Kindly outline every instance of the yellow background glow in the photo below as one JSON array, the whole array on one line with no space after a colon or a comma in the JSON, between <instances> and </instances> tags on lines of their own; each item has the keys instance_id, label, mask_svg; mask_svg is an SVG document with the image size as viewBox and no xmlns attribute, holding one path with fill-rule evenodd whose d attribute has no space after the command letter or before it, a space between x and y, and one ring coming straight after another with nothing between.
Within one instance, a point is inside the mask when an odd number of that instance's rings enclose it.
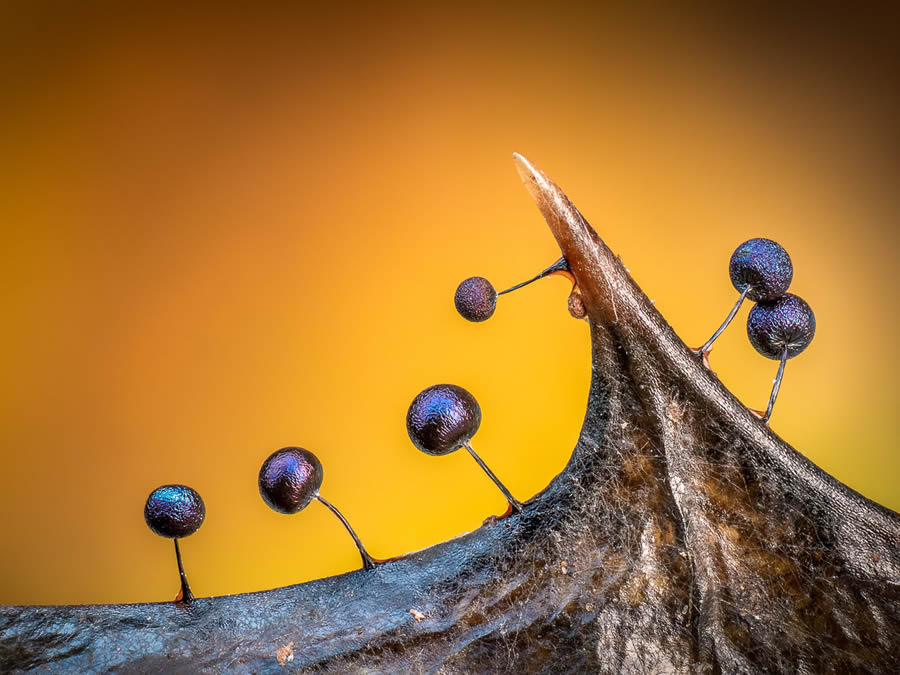
<instances>
[{"instance_id":1,"label":"yellow background glow","mask_svg":"<svg viewBox=\"0 0 900 675\"><path fill-rule=\"evenodd\" d=\"M135 9L54 9L21 3L1 9L3 105L0 109L0 288L3 294L0 510L0 603L130 602L172 599L178 587L172 545L149 532L142 519L143 500L159 484L182 481L198 490L208 506L206 524L182 544L187 573L198 597L286 585L359 567L359 557L339 523L318 504L291 518L269 511L256 490L259 465L276 448L298 444L316 452L326 469L322 493L343 511L375 557L390 557L454 537L504 509L503 498L465 453L434 459L414 450L403 426L408 404L426 385L452 381L476 394L484 415L473 445L519 499L536 494L564 466L580 430L589 378L588 327L567 315L567 283L555 277L503 298L490 322L469 325L455 313L451 296L462 278L482 274L501 289L530 277L557 258L560 252L514 170L510 154L521 151L561 185L688 344L702 344L737 299L726 272L731 251L746 238L763 235L783 243L794 260L793 291L810 301L819 329L809 350L788 364L772 427L807 457L868 497L898 510L897 389L898 205L896 80L879 36L808 28L812 23L727 15L694 17L581 8L489 10L472 7L308 10L285 13L227 10L145 14ZM748 407L764 408L777 364L756 354L745 337L746 306L711 356L720 378Z\"/></svg>"}]
</instances>

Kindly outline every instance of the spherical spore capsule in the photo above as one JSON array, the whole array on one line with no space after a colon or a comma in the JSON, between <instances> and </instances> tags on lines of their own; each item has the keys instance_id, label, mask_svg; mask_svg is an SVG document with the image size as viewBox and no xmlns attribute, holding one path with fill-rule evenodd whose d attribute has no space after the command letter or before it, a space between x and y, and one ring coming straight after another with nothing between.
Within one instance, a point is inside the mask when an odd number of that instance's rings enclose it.
<instances>
[{"instance_id":1,"label":"spherical spore capsule","mask_svg":"<svg viewBox=\"0 0 900 675\"><path fill-rule=\"evenodd\" d=\"M785 294L792 280L793 270L791 259L783 247L771 240L763 238L755 238L742 243L734 252L730 260L729 271L731 280L735 288L741 292L750 287L746 297L756 302L772 301Z\"/></svg>"},{"instance_id":2,"label":"spherical spore capsule","mask_svg":"<svg viewBox=\"0 0 900 675\"><path fill-rule=\"evenodd\" d=\"M469 441L479 428L481 420L481 409L473 395L463 388L453 384L439 384L427 388L417 395L409 407L406 423L409 436L415 446L424 453L435 456L448 454L456 450Z\"/></svg>"},{"instance_id":3,"label":"spherical spore capsule","mask_svg":"<svg viewBox=\"0 0 900 675\"><path fill-rule=\"evenodd\" d=\"M259 478L259 490L264 502L275 511L286 514L292 514L304 509L317 494L323 479L323 468L319 460L312 452L300 447L285 447L275 452L267 458L260 469Z\"/></svg>"},{"instance_id":4,"label":"spherical spore capsule","mask_svg":"<svg viewBox=\"0 0 900 675\"><path fill-rule=\"evenodd\" d=\"M787 294L774 301L756 304L749 313L747 326L748 336L755 349L761 354L771 359L779 360L787 346L787 357L791 358L801 353L812 341L816 328L815 317L809 305L801 298L792 294Z\"/></svg>"},{"instance_id":5,"label":"spherical spore capsule","mask_svg":"<svg viewBox=\"0 0 900 675\"><path fill-rule=\"evenodd\" d=\"M460 315L469 321L476 322L483 322L492 316L496 308L497 302L497 293L491 283L483 277L470 277L459 284L454 297L455 306Z\"/></svg>"},{"instance_id":6,"label":"spherical spore capsule","mask_svg":"<svg viewBox=\"0 0 900 675\"><path fill-rule=\"evenodd\" d=\"M183 538L195 533L204 521L206 511L203 500L195 490L185 485L174 484L160 486L148 496L144 511L145 520L150 529L159 536L170 538Z\"/></svg>"}]
</instances>

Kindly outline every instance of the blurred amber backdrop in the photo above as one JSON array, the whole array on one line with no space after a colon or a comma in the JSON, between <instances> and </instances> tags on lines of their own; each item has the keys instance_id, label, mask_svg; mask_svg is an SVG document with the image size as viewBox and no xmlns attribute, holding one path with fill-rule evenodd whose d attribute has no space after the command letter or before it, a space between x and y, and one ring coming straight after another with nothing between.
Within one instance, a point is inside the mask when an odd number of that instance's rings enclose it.
<instances>
[{"instance_id":1,"label":"blurred amber backdrop","mask_svg":"<svg viewBox=\"0 0 900 675\"><path fill-rule=\"evenodd\" d=\"M440 381L461 384L477 395L485 416L474 446L520 499L537 493L565 464L581 425L589 376L588 328L566 313L567 284L556 277L504 298L491 322L469 325L453 311L452 294L459 280L477 273L504 287L530 276L558 257L558 249L513 169L511 152L521 151L560 183L689 345L703 342L737 298L726 276L729 254L745 238L764 235L784 243L795 263L794 290L815 309L819 332L807 353L789 363L772 427L807 457L868 497L898 510L897 390L898 100L895 22L882 15L671 13L576 6L354 8L139 10L127 2L88 10L84 4L4 3L0 12L0 226L2 230L2 431L0 603L53 603L167 600L178 588L172 545L149 532L142 519L143 500L159 484L184 481L207 501L207 522L182 548L197 595L236 593L284 585L355 568L360 558L339 523L318 504L291 518L268 510L255 483L262 459L280 446L300 444L316 452L326 468L322 493L342 509L375 556L386 557L427 546L477 527L485 516L503 511L503 498L467 456L427 457L414 450L403 427L407 405L421 388ZM713 353L713 365L726 385L750 407L764 407L777 364L756 354L745 337L746 307Z\"/></svg>"}]
</instances>

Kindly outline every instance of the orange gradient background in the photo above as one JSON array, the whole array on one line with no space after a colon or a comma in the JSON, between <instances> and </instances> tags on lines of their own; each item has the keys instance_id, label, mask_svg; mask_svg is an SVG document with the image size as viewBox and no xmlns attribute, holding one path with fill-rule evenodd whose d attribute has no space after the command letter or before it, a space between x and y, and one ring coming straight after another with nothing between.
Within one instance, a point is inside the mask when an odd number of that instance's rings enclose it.
<instances>
[{"instance_id":1,"label":"orange gradient background","mask_svg":"<svg viewBox=\"0 0 900 675\"><path fill-rule=\"evenodd\" d=\"M689 345L703 343L737 298L726 271L735 245L755 235L776 239L790 251L796 271L792 288L815 308L819 331L809 350L790 363L771 425L801 453L864 495L898 510L897 388L898 111L895 22L883 16L685 15L603 9L369 8L142 12L131 6L93 10L7 2L0 11L0 195L2 322L0 603L65 603L169 600L178 588L172 545L149 532L142 519L143 500L157 485L179 481L197 488L207 504L207 523L183 544L186 568L197 596L239 593L299 582L359 567L359 557L339 523L317 503L293 517L273 513L260 499L256 482L261 461L279 446L302 445L316 452L326 469L322 493L343 511L375 557L398 555L467 532L504 507L503 498L465 453L434 459L416 451L405 434L405 410L416 393L435 382L458 383L476 394L485 415L473 445L518 498L530 498L564 467L580 429L589 379L589 330L566 311L567 283L555 277L503 298L495 316L484 324L468 324L453 311L453 290L464 277L482 274L502 288L530 277L559 256L558 248L513 168L511 152L524 153L562 186ZM745 337L746 307L713 352L713 366L729 388L750 407L764 408L777 364L756 354Z\"/></svg>"}]
</instances>

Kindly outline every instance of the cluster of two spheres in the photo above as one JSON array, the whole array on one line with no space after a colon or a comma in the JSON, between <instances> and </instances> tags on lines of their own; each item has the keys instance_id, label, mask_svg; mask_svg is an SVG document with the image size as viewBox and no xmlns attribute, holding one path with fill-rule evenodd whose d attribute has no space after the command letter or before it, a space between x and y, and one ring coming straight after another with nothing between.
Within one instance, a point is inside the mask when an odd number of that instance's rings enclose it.
<instances>
[{"instance_id":1,"label":"cluster of two spheres","mask_svg":"<svg viewBox=\"0 0 900 675\"><path fill-rule=\"evenodd\" d=\"M772 359L780 359L786 349L790 358L802 352L811 341L815 331L815 318L808 304L800 297L786 292L793 279L793 264L786 250L774 241L762 238L745 241L734 251L729 264L729 275L733 285L740 293L738 300L723 324L697 352L704 354L708 353L714 341L734 317L745 298L757 303L751 311L748 320L748 338L760 354Z\"/></svg>"},{"instance_id":2,"label":"cluster of two spheres","mask_svg":"<svg viewBox=\"0 0 900 675\"><path fill-rule=\"evenodd\" d=\"M747 330L749 341L761 355L780 362L767 409L763 416L764 422L769 420L780 387L786 361L804 351L814 337L816 325L815 317L809 305L801 297L787 292L793 278L793 264L786 250L774 241L763 238L754 238L739 245L732 255L729 265L729 274L733 285L741 294L723 323L703 346L695 352L703 357L707 355L713 343L734 318L746 297L756 303L748 315Z\"/></svg>"}]
</instances>

